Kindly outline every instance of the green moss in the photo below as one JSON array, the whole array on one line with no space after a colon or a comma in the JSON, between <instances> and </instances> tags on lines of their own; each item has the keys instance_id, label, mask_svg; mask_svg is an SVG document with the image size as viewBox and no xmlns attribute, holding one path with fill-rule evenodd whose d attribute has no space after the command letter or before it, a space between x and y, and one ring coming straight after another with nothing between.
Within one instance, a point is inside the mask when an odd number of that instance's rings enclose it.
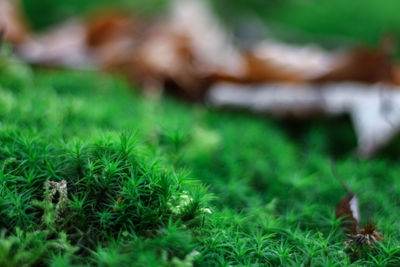
<instances>
[{"instance_id":1,"label":"green moss","mask_svg":"<svg viewBox=\"0 0 400 267\"><path fill-rule=\"evenodd\" d=\"M9 82L15 78L2 68L0 75L0 119L0 266L79 266L86 265L109 266L133 265L138 266L206 266L224 265L257 266L274 265L287 266L301 264L312 266L351 265L351 258L346 254L343 243L346 238L334 216L334 206L345 193L331 171L331 160L333 156L336 171L359 196L362 220L378 220L378 228L386 239L377 247L354 261L361 266L397 266L400 262L399 203L400 185L398 160L384 153L371 161L359 161L352 152L355 142L349 120L305 122L295 126L246 113L217 111L167 98L149 99L139 95L121 78L93 72L49 71L32 72L23 65L29 75L18 78L18 83ZM62 180L67 184L67 202L61 187ZM13 60L4 65L12 67Z\"/></svg>"}]
</instances>

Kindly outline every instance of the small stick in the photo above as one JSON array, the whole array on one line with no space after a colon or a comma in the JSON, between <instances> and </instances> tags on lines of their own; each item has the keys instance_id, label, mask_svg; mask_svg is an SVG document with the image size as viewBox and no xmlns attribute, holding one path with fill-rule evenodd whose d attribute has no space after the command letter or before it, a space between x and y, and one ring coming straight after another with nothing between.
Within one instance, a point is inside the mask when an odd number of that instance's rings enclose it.
<instances>
[{"instance_id":1,"label":"small stick","mask_svg":"<svg viewBox=\"0 0 400 267\"><path fill-rule=\"evenodd\" d=\"M349 195L354 195L354 194L346 184L342 178L340 178L335 168L334 162L331 158L330 161L331 171L334 177L340 182L342 186Z\"/></svg>"}]
</instances>

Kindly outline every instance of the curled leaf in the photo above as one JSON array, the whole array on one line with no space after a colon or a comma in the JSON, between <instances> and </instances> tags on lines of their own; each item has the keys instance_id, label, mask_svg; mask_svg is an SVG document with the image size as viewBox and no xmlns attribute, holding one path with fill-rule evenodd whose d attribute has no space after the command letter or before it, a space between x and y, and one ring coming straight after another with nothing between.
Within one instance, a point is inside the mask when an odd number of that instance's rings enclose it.
<instances>
[{"instance_id":1,"label":"curled leaf","mask_svg":"<svg viewBox=\"0 0 400 267\"><path fill-rule=\"evenodd\" d=\"M353 193L350 193L340 200L336 207L336 217L339 218L343 218L343 225L346 229L346 233L347 232L351 234L355 234L358 233L360 229L359 225L360 219L359 212L359 208L357 195Z\"/></svg>"}]
</instances>

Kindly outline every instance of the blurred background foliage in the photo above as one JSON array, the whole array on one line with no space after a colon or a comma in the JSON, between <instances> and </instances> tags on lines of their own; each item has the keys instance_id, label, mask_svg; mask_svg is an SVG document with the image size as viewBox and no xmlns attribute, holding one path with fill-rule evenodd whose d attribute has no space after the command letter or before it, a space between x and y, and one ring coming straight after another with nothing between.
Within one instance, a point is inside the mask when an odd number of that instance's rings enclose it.
<instances>
[{"instance_id":1,"label":"blurred background foliage","mask_svg":"<svg viewBox=\"0 0 400 267\"><path fill-rule=\"evenodd\" d=\"M162 12L166 7L168 0L136 0L132 1L126 0L87 0L83 1L79 0L62 0L58 1L48 0L22 0L23 9L28 18L32 28L38 30L42 30L55 24L65 21L67 19L78 16L85 15L110 7L128 10L132 10L133 13L148 16Z\"/></svg>"},{"instance_id":2,"label":"blurred background foliage","mask_svg":"<svg viewBox=\"0 0 400 267\"><path fill-rule=\"evenodd\" d=\"M398 14L399 2L395 0L355 0L351 1L343 0L324 1L314 0L210 0L219 16L230 26L236 28L250 21L255 21L268 26L268 32L277 37L286 41L305 42L313 41L328 46L337 43L365 44L375 46L384 34L390 33L396 36L400 36L400 18ZM33 28L40 30L74 16L86 14L108 6L128 8L134 13L146 16L161 13L166 7L169 0L136 0L132 1L124 0L61 0L57 1L49 0L22 0L23 6Z\"/></svg>"},{"instance_id":3,"label":"blurred background foliage","mask_svg":"<svg viewBox=\"0 0 400 267\"><path fill-rule=\"evenodd\" d=\"M356 0L352 1L340 0L327 1L311 0L273 0L269 1L257 0L245 1L247 0L240 0L234 1L234 5L230 4L230 0L215 0L218 10L233 22L237 21L236 17L239 16L243 17L256 16L271 26L271 30L274 30L283 34L288 31L310 37L311 36L321 41L326 38L348 39L352 41L374 45L378 43L382 35L388 33L400 35L400 18L397 11L399 7L399 2L395 0L385 0L381 1L369 0Z\"/></svg>"}]
</instances>

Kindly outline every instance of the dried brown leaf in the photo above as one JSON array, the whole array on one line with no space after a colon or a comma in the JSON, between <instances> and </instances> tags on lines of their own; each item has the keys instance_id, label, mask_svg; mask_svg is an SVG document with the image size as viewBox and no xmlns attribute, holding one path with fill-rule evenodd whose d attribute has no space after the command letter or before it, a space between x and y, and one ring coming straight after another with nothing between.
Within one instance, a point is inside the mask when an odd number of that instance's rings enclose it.
<instances>
[{"instance_id":1,"label":"dried brown leaf","mask_svg":"<svg viewBox=\"0 0 400 267\"><path fill-rule=\"evenodd\" d=\"M360 223L359 210L358 199L356 195L352 193L350 193L339 201L339 202L336 206L336 218L340 218L343 219L343 225L346 229L346 232L350 234L355 234L359 232L359 221Z\"/></svg>"},{"instance_id":2,"label":"dried brown leaf","mask_svg":"<svg viewBox=\"0 0 400 267\"><path fill-rule=\"evenodd\" d=\"M14 44L18 44L22 43L26 41L29 35L26 22L20 8L19 4L17 0L0 0L0 29L4 30L4 39Z\"/></svg>"}]
</instances>

